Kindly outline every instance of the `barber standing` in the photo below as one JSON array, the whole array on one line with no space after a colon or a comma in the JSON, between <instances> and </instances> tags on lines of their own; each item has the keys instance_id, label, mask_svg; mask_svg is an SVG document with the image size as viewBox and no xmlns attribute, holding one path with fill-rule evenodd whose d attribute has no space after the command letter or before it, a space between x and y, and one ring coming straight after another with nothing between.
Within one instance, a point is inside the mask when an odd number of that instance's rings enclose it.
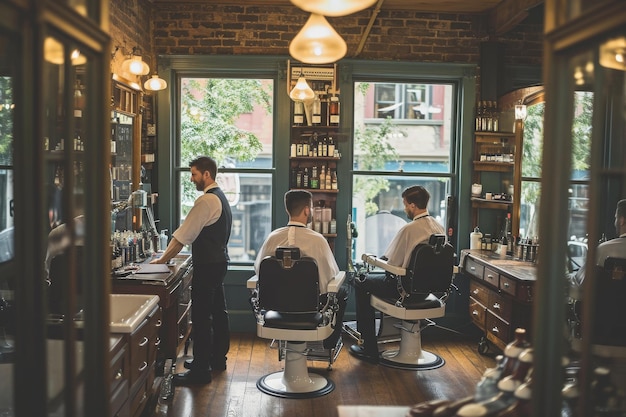
<instances>
[{"instance_id":1,"label":"barber standing","mask_svg":"<svg viewBox=\"0 0 626 417\"><path fill-rule=\"evenodd\" d=\"M161 257L150 263L165 263L180 252L184 245L192 244L193 277L191 297L192 301L191 311L193 322L192 331L194 360L184 364L190 370L174 375L175 385L206 384L211 382L211 371L225 371L230 335L229 322L223 287L223 283L227 270L229 258L227 247L231 231L232 217L230 206L224 194L215 181L217 173L217 164L212 158L201 156L190 162L191 180L203 194L195 200L193 207L179 228L173 233L171 241Z\"/></svg>"}]
</instances>

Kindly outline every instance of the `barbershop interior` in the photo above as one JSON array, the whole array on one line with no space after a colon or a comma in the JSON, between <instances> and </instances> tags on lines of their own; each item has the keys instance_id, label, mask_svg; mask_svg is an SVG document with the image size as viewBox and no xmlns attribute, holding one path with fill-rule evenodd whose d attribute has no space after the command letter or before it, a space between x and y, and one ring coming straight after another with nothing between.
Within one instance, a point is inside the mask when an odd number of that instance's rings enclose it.
<instances>
[{"instance_id":1,"label":"barbershop interior","mask_svg":"<svg viewBox=\"0 0 626 417\"><path fill-rule=\"evenodd\" d=\"M275 416L401 417L422 416L503 416L626 417L626 59L626 4L621 0L257 0L0 0L0 403L0 416L118 417ZM420 221L432 226L418 242L403 239ZM290 238L266 251L272 236L283 228ZM311 253L292 243L298 234L310 240Z\"/></svg>"}]
</instances>

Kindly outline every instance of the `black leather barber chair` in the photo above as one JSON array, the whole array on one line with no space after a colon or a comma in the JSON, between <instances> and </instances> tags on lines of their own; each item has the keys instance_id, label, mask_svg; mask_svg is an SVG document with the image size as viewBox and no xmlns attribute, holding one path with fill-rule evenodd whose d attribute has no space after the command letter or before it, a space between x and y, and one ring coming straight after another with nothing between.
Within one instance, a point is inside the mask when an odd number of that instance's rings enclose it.
<instances>
[{"instance_id":1,"label":"black leather barber chair","mask_svg":"<svg viewBox=\"0 0 626 417\"><path fill-rule=\"evenodd\" d=\"M247 287L254 292L251 301L257 324L257 333L259 337L272 340L272 346L278 345L279 361L285 360L284 370L261 377L257 382L257 388L264 393L283 398L308 398L317 397L330 393L334 388L334 383L321 375L308 372L307 359L325 360L329 362L328 370L342 347L340 343L326 355L316 354L310 346L323 346L322 341L331 335L336 325L335 320L338 304L336 295L345 278L345 272L341 271L328 285L328 302L320 307L317 262L311 258L300 256L299 248L282 247L277 249L276 256L266 258L261 262L258 275L249 279Z\"/></svg>"},{"instance_id":2,"label":"black leather barber chair","mask_svg":"<svg viewBox=\"0 0 626 417\"><path fill-rule=\"evenodd\" d=\"M422 370L433 369L443 366L445 362L440 356L421 349L421 331L427 327L437 325L431 319L443 317L445 313L446 301L452 287L456 255L454 249L446 240L444 235L432 235L428 243L416 246L412 252L410 263L407 269L391 266L385 260L364 253L362 259L366 265L379 267L397 278L398 298L383 298L371 295L371 306L383 313L384 321L386 317L396 320L394 326L401 331L399 348L381 352L381 364L395 368L413 370Z\"/></svg>"}]
</instances>

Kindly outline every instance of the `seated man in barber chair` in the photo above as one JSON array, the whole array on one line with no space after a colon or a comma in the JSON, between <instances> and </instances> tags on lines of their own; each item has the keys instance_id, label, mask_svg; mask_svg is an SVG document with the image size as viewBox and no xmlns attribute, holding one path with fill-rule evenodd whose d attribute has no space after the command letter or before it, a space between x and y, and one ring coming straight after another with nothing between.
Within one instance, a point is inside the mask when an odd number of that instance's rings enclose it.
<instances>
[{"instance_id":1,"label":"seated man in barber chair","mask_svg":"<svg viewBox=\"0 0 626 417\"><path fill-rule=\"evenodd\" d=\"M287 226L274 230L267 238L260 250L255 262L255 272L258 273L261 262L265 257L275 255L276 248L283 246L299 247L301 256L306 256L315 259L317 263L319 274L320 303L325 304L327 299L327 284L339 273L339 268L328 243L324 237L319 233L306 227L311 220L312 214L312 196L310 192L303 190L291 190L286 193L284 198L285 208L289 216L289 220ZM337 295L339 309L336 314L336 327L332 334L323 343L324 349L330 349L335 347L341 335L343 317L347 302L347 291L342 286Z\"/></svg>"},{"instance_id":2,"label":"seated man in barber chair","mask_svg":"<svg viewBox=\"0 0 626 417\"><path fill-rule=\"evenodd\" d=\"M404 268L408 267L413 249L419 244L428 243L431 234L444 234L444 227L434 218L429 215L427 208L430 197L429 193L423 186L412 186L405 189L402 193L405 214L412 220L400 229L387 248L383 257L390 265ZM370 302L370 295L374 295L384 298L393 298L399 296L396 278L386 274L369 274L364 280L355 279L357 331L361 334L363 345L351 345L350 353L360 359L372 363L378 363L379 358L375 326L375 311Z\"/></svg>"}]
</instances>

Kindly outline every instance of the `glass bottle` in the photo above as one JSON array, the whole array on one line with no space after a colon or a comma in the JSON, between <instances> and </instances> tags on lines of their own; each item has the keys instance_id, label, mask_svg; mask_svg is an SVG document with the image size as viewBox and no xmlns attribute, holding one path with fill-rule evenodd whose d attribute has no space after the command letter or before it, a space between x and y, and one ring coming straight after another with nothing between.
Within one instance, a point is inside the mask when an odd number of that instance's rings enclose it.
<instances>
[{"instance_id":1,"label":"glass bottle","mask_svg":"<svg viewBox=\"0 0 626 417\"><path fill-rule=\"evenodd\" d=\"M319 180L319 188L322 189L326 189L326 172L325 167L326 166L322 165Z\"/></svg>"},{"instance_id":2,"label":"glass bottle","mask_svg":"<svg viewBox=\"0 0 626 417\"><path fill-rule=\"evenodd\" d=\"M339 110L340 112L339 103L339 98L335 96L330 97L329 110L329 124L335 126L339 125L340 119L340 115Z\"/></svg>"},{"instance_id":3,"label":"glass bottle","mask_svg":"<svg viewBox=\"0 0 626 417\"><path fill-rule=\"evenodd\" d=\"M504 350L504 365L502 373L502 378L512 374L517 364L519 355L522 351L530 346L530 344L527 339L526 329L521 328L516 328L515 333L514 340L507 345Z\"/></svg>"},{"instance_id":4,"label":"glass bottle","mask_svg":"<svg viewBox=\"0 0 626 417\"><path fill-rule=\"evenodd\" d=\"M337 177L336 170L334 170L332 171L331 182L331 189L336 190L338 189L338 181Z\"/></svg>"},{"instance_id":5,"label":"glass bottle","mask_svg":"<svg viewBox=\"0 0 626 417\"><path fill-rule=\"evenodd\" d=\"M490 368L486 369L481 380L477 384L475 392L474 399L477 402L483 401L494 396L498 393L497 383L501 376L503 370L504 358L501 354L496 357L496 368Z\"/></svg>"},{"instance_id":6,"label":"glass bottle","mask_svg":"<svg viewBox=\"0 0 626 417\"><path fill-rule=\"evenodd\" d=\"M329 136L328 141L328 156L330 157L334 157L335 155L335 145L334 140L332 136Z\"/></svg>"},{"instance_id":7,"label":"glass bottle","mask_svg":"<svg viewBox=\"0 0 626 417\"><path fill-rule=\"evenodd\" d=\"M301 101L296 101L294 104L294 109L293 122L295 126L302 126L304 123L304 103Z\"/></svg>"},{"instance_id":8,"label":"glass bottle","mask_svg":"<svg viewBox=\"0 0 626 417\"><path fill-rule=\"evenodd\" d=\"M591 384L590 395L594 410L594 416L614 416L617 411L617 391L615 386L611 380L611 370L607 367L601 366L594 369L594 379Z\"/></svg>"},{"instance_id":9,"label":"glass bottle","mask_svg":"<svg viewBox=\"0 0 626 417\"><path fill-rule=\"evenodd\" d=\"M313 102L312 109L312 124L316 126L320 125L321 123L321 101L319 95L316 95Z\"/></svg>"}]
</instances>

